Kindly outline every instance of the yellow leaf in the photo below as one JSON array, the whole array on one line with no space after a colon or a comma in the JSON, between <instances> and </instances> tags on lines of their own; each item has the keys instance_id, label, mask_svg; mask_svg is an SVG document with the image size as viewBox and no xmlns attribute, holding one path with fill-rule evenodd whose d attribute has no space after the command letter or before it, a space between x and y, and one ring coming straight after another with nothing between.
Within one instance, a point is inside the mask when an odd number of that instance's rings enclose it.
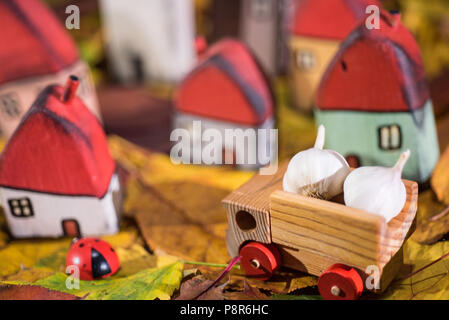
<instances>
[{"instance_id":1,"label":"yellow leaf","mask_svg":"<svg viewBox=\"0 0 449 320\"><path fill-rule=\"evenodd\" d=\"M128 248L117 248L116 251L118 255L120 262L120 268L118 272L114 277L119 277L128 276L136 273L144 269L152 268L157 266L157 258L149 253L140 245L135 244Z\"/></svg>"},{"instance_id":2,"label":"yellow leaf","mask_svg":"<svg viewBox=\"0 0 449 320\"><path fill-rule=\"evenodd\" d=\"M68 249L70 243L70 239L62 239L58 240L19 240L11 242L9 245L0 251L0 278L16 273L21 270L27 268L31 268L41 259L49 256L62 249Z\"/></svg>"},{"instance_id":3,"label":"yellow leaf","mask_svg":"<svg viewBox=\"0 0 449 320\"><path fill-rule=\"evenodd\" d=\"M449 259L444 259L418 273L410 278L397 282L393 282L382 297L385 299L397 299L406 300L413 299L422 300L449 299ZM436 260L445 254L449 252L449 242L441 242L431 245L422 245L409 238L404 245L404 265L400 273L397 278L402 277L423 267Z\"/></svg>"},{"instance_id":4,"label":"yellow leaf","mask_svg":"<svg viewBox=\"0 0 449 320\"><path fill-rule=\"evenodd\" d=\"M5 277L5 279L3 280L10 282L14 282L18 284L23 283L31 283L45 278L50 276L54 274L56 272L46 268L32 268L34 269L29 269L21 270L17 273L13 275Z\"/></svg>"}]
</instances>

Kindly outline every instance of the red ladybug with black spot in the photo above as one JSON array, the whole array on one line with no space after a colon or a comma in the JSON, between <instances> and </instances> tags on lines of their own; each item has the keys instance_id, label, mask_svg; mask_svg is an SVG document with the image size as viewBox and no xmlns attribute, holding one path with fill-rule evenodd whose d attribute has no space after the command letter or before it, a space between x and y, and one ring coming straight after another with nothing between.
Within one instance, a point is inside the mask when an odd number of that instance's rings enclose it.
<instances>
[{"instance_id":1,"label":"red ladybug with black spot","mask_svg":"<svg viewBox=\"0 0 449 320\"><path fill-rule=\"evenodd\" d=\"M93 280L105 278L117 272L120 266L120 262L117 254L110 244L107 242L98 238L89 237L91 238L83 238L73 243L66 257L66 266L74 265L78 266L80 273L79 275L81 280Z\"/></svg>"}]
</instances>

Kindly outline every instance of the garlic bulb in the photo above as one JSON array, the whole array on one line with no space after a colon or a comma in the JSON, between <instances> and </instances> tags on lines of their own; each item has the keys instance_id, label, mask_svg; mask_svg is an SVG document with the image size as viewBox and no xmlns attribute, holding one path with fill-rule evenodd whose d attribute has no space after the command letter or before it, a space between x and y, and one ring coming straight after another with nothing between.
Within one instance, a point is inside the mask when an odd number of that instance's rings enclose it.
<instances>
[{"instance_id":1,"label":"garlic bulb","mask_svg":"<svg viewBox=\"0 0 449 320\"><path fill-rule=\"evenodd\" d=\"M395 166L391 168L379 167L360 167L349 174L344 184L344 196L345 204L350 207L360 209L372 213L384 216L387 222L400 213L404 206L406 201L406 189L404 184L401 179L402 171L410 155L410 151L403 152Z\"/></svg>"},{"instance_id":2,"label":"garlic bulb","mask_svg":"<svg viewBox=\"0 0 449 320\"><path fill-rule=\"evenodd\" d=\"M290 161L286 172L283 179L283 187L284 191L290 192L321 199L330 199L343 192L343 183L350 171L349 166L343 156L332 150L323 150L325 135L325 129L323 125L320 125L316 141L314 147L296 154Z\"/></svg>"}]
</instances>

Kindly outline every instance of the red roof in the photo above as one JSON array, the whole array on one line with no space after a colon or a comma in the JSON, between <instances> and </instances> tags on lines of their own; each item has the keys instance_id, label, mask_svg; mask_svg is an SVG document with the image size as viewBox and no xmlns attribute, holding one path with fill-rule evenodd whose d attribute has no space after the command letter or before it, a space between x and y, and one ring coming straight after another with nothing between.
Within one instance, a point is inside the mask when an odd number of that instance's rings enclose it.
<instances>
[{"instance_id":1,"label":"red roof","mask_svg":"<svg viewBox=\"0 0 449 320\"><path fill-rule=\"evenodd\" d=\"M401 23L399 14L390 14L383 12L381 16L380 30L369 30L363 25L356 29L342 44L339 51L329 66L321 82L317 95L317 105L320 109L329 110L346 110L387 112L402 111L411 111L421 108L429 98L429 93L419 48L411 33Z\"/></svg>"},{"instance_id":2,"label":"red roof","mask_svg":"<svg viewBox=\"0 0 449 320\"><path fill-rule=\"evenodd\" d=\"M365 12L367 6L372 4L376 5L380 8L381 6L378 0L300 0L296 8L295 14L292 27L292 33L297 35L324 38L342 40L367 16Z\"/></svg>"},{"instance_id":3,"label":"red roof","mask_svg":"<svg viewBox=\"0 0 449 320\"><path fill-rule=\"evenodd\" d=\"M252 125L258 125L273 116L274 101L269 82L260 66L248 49L243 43L232 39L226 39L220 41L211 47L201 56L201 60L194 70L186 77L180 85L176 95L176 107L179 111L219 120Z\"/></svg>"},{"instance_id":4,"label":"red roof","mask_svg":"<svg viewBox=\"0 0 449 320\"><path fill-rule=\"evenodd\" d=\"M40 0L0 0L0 19L1 41L3 45L0 48L0 84L5 82L28 77L54 73L72 64L78 60L78 55L75 44L65 29L49 9Z\"/></svg>"},{"instance_id":5,"label":"red roof","mask_svg":"<svg viewBox=\"0 0 449 320\"><path fill-rule=\"evenodd\" d=\"M62 98L65 94L64 88L60 86L49 86L42 92L25 116L9 141L0 157L0 185L7 187L49 193L68 195L79 195L94 196L100 198L106 194L110 181L115 169L115 164L109 153L106 137L102 127L95 116L88 110L80 99L76 97L74 89L67 102L63 102Z\"/></svg>"}]
</instances>

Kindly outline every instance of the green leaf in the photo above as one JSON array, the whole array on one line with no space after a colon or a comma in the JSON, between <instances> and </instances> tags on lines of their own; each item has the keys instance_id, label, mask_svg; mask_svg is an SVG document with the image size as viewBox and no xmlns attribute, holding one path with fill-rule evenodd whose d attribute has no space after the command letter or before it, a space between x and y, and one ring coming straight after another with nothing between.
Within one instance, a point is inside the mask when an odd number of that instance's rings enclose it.
<instances>
[{"instance_id":1,"label":"green leaf","mask_svg":"<svg viewBox=\"0 0 449 320\"><path fill-rule=\"evenodd\" d=\"M156 299L169 300L174 291L179 288L182 277L183 264L180 262L176 262L159 268L146 269L128 277L104 279L105 280L86 281L80 280L79 289L69 289L66 285L67 279L72 285L74 280L68 279L67 275L63 273L58 273L30 284L40 286L49 289L67 293L80 297L84 297L88 300L151 300Z\"/></svg>"}]
</instances>

